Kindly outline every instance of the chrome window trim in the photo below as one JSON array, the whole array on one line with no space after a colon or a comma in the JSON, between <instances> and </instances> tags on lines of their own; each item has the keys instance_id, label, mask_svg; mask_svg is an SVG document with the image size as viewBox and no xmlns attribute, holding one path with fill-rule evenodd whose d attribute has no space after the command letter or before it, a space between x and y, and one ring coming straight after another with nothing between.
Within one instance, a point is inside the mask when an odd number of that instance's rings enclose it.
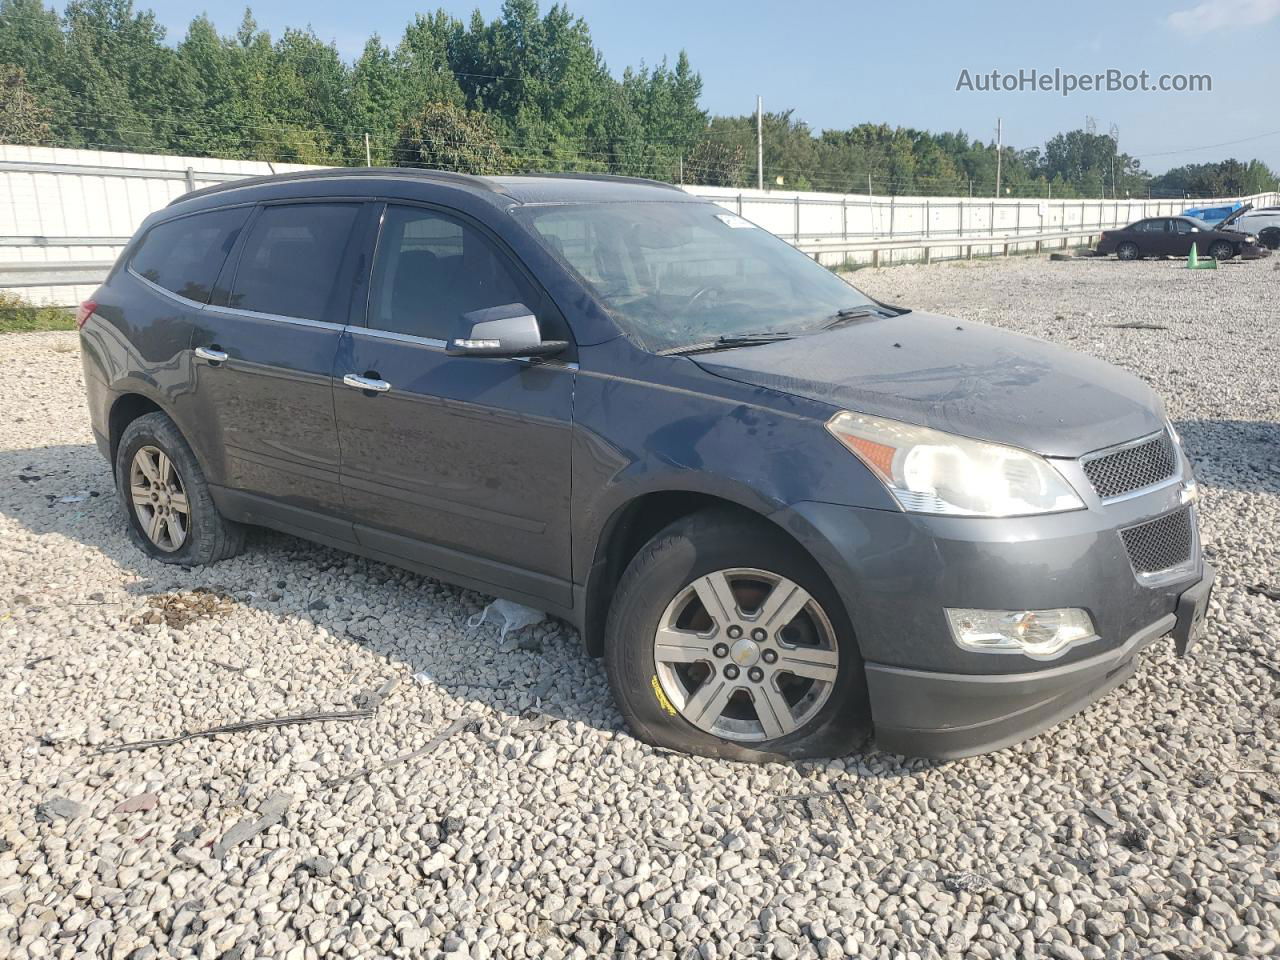
<instances>
[{"instance_id":1,"label":"chrome window trim","mask_svg":"<svg viewBox=\"0 0 1280 960\"><path fill-rule=\"evenodd\" d=\"M1179 454L1179 446L1166 427L1144 436L1087 453L1076 459L1092 489L1092 482L1082 468L1086 463L1149 443L1163 435L1172 448L1175 462L1175 472L1164 480L1110 497L1098 497L1100 503L1107 505L1122 502L1154 492L1184 482L1184 472ZM1095 497L1098 492L1094 489Z\"/></svg>"},{"instance_id":2,"label":"chrome window trim","mask_svg":"<svg viewBox=\"0 0 1280 960\"><path fill-rule=\"evenodd\" d=\"M127 272L139 281L161 294L172 299L189 308L200 310L206 309L207 304L203 304L180 295L147 278L136 271L129 262L126 266Z\"/></svg>"},{"instance_id":3,"label":"chrome window trim","mask_svg":"<svg viewBox=\"0 0 1280 960\"><path fill-rule=\"evenodd\" d=\"M377 338L441 349L446 348L446 341L442 339L424 337L369 327L358 327L352 326L350 331Z\"/></svg>"},{"instance_id":4,"label":"chrome window trim","mask_svg":"<svg viewBox=\"0 0 1280 960\"><path fill-rule=\"evenodd\" d=\"M346 329L348 325L323 321L318 321L306 318L268 313L227 306L210 304L205 306L207 310L253 319L259 319L284 323L294 325L339 331Z\"/></svg>"}]
</instances>

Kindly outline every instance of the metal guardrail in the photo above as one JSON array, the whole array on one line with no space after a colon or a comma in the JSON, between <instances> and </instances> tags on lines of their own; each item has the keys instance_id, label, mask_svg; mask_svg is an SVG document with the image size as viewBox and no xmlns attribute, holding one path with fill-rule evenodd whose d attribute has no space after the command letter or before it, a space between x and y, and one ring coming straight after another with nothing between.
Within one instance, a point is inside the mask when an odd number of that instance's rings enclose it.
<instances>
[{"instance_id":1,"label":"metal guardrail","mask_svg":"<svg viewBox=\"0 0 1280 960\"><path fill-rule=\"evenodd\" d=\"M54 261L50 262L0 262L0 289L29 287L58 286L76 284L88 285L102 283L115 261Z\"/></svg>"},{"instance_id":2,"label":"metal guardrail","mask_svg":"<svg viewBox=\"0 0 1280 960\"><path fill-rule=\"evenodd\" d=\"M953 249L963 251L963 257L972 258L974 248L1001 249L1003 256L1008 256L1012 248L1033 244L1037 253L1042 252L1046 243L1083 239L1090 247L1102 231L1097 226L1078 230L1062 230L1032 233L1003 233L986 236L919 237L896 239L866 239L847 241L803 241L792 244L802 251L816 257L821 254L834 254L871 253L873 265L879 266L881 253L898 250L924 250L924 262L930 262L933 249Z\"/></svg>"},{"instance_id":3,"label":"metal guardrail","mask_svg":"<svg viewBox=\"0 0 1280 960\"><path fill-rule=\"evenodd\" d=\"M81 236L5 236L0 238L0 247L8 246L17 247L112 246L124 246L130 241L131 237Z\"/></svg>"},{"instance_id":4,"label":"metal guardrail","mask_svg":"<svg viewBox=\"0 0 1280 960\"><path fill-rule=\"evenodd\" d=\"M248 178L257 174L198 171L193 168L179 169L128 167L18 161L5 161L2 168L6 172L89 175L93 176L122 177L187 181L189 185L194 181L230 181Z\"/></svg>"},{"instance_id":5,"label":"metal guardrail","mask_svg":"<svg viewBox=\"0 0 1280 960\"><path fill-rule=\"evenodd\" d=\"M889 239L885 238L844 241L811 240L793 244L800 250L815 257L820 254L872 253L872 264L879 265L881 253L898 250L924 250L924 262L929 262L933 249L956 249L964 251L963 256L971 257L974 248L1000 248L1006 257L1013 247L1034 244L1036 252L1042 251L1045 243L1082 239L1091 244L1100 231L1096 227L1085 230L1056 231L1031 234L998 234L993 236ZM0 263L0 288L10 288L99 283L103 281L115 261L79 261ZM82 238L39 238L51 245L69 245L80 243ZM107 245L107 238L98 238L97 243Z\"/></svg>"}]
</instances>

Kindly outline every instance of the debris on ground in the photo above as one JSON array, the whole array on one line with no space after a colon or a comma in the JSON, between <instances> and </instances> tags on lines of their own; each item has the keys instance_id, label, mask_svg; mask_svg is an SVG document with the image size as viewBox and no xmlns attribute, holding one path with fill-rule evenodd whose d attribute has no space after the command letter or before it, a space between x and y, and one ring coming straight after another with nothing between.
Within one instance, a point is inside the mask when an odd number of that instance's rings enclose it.
<instances>
[{"instance_id":1,"label":"debris on ground","mask_svg":"<svg viewBox=\"0 0 1280 960\"><path fill-rule=\"evenodd\" d=\"M976 873L970 872L964 872L958 874L948 875L943 878L943 885L946 890L953 893L962 892L971 893L983 890L993 886L988 879Z\"/></svg>"},{"instance_id":2,"label":"debris on ground","mask_svg":"<svg viewBox=\"0 0 1280 960\"><path fill-rule=\"evenodd\" d=\"M158 795L153 792L146 792L131 797L117 804L112 810L112 814L123 814L147 811L155 808L158 804Z\"/></svg>"},{"instance_id":3,"label":"debris on ground","mask_svg":"<svg viewBox=\"0 0 1280 960\"><path fill-rule=\"evenodd\" d=\"M173 737L129 742L102 747L96 752L103 754L145 749L171 745L198 738L211 737L227 733L236 733L268 728L320 722L366 719L373 716L374 709L359 709L347 711L315 712L297 715L244 721L181 734Z\"/></svg>"},{"instance_id":4,"label":"debris on ground","mask_svg":"<svg viewBox=\"0 0 1280 960\"><path fill-rule=\"evenodd\" d=\"M74 819L86 815L89 811L87 805L73 801L63 796L55 796L36 805L35 816L38 821L49 822L64 819Z\"/></svg>"},{"instance_id":5,"label":"debris on ground","mask_svg":"<svg viewBox=\"0 0 1280 960\"><path fill-rule=\"evenodd\" d=\"M329 779L321 783L321 787L330 788L363 779L381 771L419 758L433 751L446 740L470 727L475 721L473 717L464 715L451 723L428 741L424 746L415 750L403 753L384 762L366 767L349 774Z\"/></svg>"},{"instance_id":6,"label":"debris on ground","mask_svg":"<svg viewBox=\"0 0 1280 960\"><path fill-rule=\"evenodd\" d=\"M198 587L189 592L158 594L148 597L147 602L150 609L133 620L136 625L163 624L173 629L183 629L192 622L224 616L231 612L235 604L234 597L220 590Z\"/></svg>"},{"instance_id":7,"label":"debris on ground","mask_svg":"<svg viewBox=\"0 0 1280 960\"><path fill-rule=\"evenodd\" d=\"M233 848L280 822L294 800L289 794L276 793L266 800L260 809L257 817L239 821L226 831L213 848L212 855L215 860L220 860Z\"/></svg>"},{"instance_id":8,"label":"debris on ground","mask_svg":"<svg viewBox=\"0 0 1280 960\"><path fill-rule=\"evenodd\" d=\"M541 622L546 618L545 612L505 599L496 599L467 621L468 627L475 629L492 619L500 627L499 640L505 640L507 634Z\"/></svg>"},{"instance_id":9,"label":"debris on ground","mask_svg":"<svg viewBox=\"0 0 1280 960\"><path fill-rule=\"evenodd\" d=\"M1271 600L1280 601L1280 588L1268 586L1261 583L1245 586L1245 591L1250 594L1264 597Z\"/></svg>"},{"instance_id":10,"label":"debris on ground","mask_svg":"<svg viewBox=\"0 0 1280 960\"><path fill-rule=\"evenodd\" d=\"M323 878L329 876L335 868L335 863L331 860L323 856L312 856L301 861L299 865L299 869L307 872L314 876Z\"/></svg>"}]
</instances>

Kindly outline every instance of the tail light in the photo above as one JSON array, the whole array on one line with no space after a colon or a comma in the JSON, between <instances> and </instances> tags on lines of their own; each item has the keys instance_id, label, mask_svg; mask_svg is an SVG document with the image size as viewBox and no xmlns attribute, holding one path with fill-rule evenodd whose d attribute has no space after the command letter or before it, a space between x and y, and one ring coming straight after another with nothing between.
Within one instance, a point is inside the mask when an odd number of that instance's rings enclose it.
<instances>
[{"instance_id":1,"label":"tail light","mask_svg":"<svg viewBox=\"0 0 1280 960\"><path fill-rule=\"evenodd\" d=\"M86 300L81 303L77 309L76 314L76 326L77 330L82 329L89 318L97 309L97 303L92 300Z\"/></svg>"}]
</instances>

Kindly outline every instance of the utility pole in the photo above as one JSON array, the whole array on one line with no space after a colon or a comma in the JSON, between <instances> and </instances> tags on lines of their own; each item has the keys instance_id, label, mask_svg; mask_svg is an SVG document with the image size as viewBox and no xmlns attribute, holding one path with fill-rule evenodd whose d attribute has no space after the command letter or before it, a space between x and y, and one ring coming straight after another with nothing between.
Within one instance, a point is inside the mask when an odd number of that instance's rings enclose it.
<instances>
[{"instance_id":1,"label":"utility pole","mask_svg":"<svg viewBox=\"0 0 1280 960\"><path fill-rule=\"evenodd\" d=\"M763 190L763 185L764 181L763 174L763 157L762 96L757 95L757 171L758 189Z\"/></svg>"},{"instance_id":2,"label":"utility pole","mask_svg":"<svg viewBox=\"0 0 1280 960\"><path fill-rule=\"evenodd\" d=\"M371 159L370 140L369 135L366 131L364 134L364 141L366 157L366 166L372 166Z\"/></svg>"},{"instance_id":3,"label":"utility pole","mask_svg":"<svg viewBox=\"0 0 1280 960\"><path fill-rule=\"evenodd\" d=\"M996 198L1000 197L1002 153L1002 119L997 117L997 162L995 192Z\"/></svg>"},{"instance_id":4,"label":"utility pole","mask_svg":"<svg viewBox=\"0 0 1280 960\"><path fill-rule=\"evenodd\" d=\"M869 197L873 195L872 182L872 176L869 171L867 175L868 195Z\"/></svg>"}]
</instances>

